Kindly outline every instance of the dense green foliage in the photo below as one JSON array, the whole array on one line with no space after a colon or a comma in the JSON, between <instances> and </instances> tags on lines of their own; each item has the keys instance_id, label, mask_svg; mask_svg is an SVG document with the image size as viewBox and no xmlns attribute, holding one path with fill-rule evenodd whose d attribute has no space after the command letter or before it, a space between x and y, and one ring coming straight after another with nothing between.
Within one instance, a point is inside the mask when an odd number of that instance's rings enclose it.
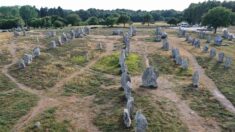
<instances>
[{"instance_id":1,"label":"dense green foliage","mask_svg":"<svg viewBox=\"0 0 235 132\"><path fill-rule=\"evenodd\" d=\"M214 8L209 10L208 13L207 13L203 16L202 23L204 25L208 25L206 26L213 27L215 29L215 33L216 33L217 27L223 27L221 26L225 27L229 26L232 22L232 13L229 9L222 7L216 7Z\"/></svg>"},{"instance_id":2,"label":"dense green foliage","mask_svg":"<svg viewBox=\"0 0 235 132\"><path fill-rule=\"evenodd\" d=\"M150 13L146 13L143 17L143 24L148 23L148 27L150 23L152 20L153 22L153 17Z\"/></svg>"},{"instance_id":3,"label":"dense green foliage","mask_svg":"<svg viewBox=\"0 0 235 132\"><path fill-rule=\"evenodd\" d=\"M226 1L222 2L213 0L214 1L211 0L207 1L200 3L195 4L195 3L190 4L190 6L186 9L184 11L184 19L190 23L191 24L198 24L202 22L202 16L206 13L211 9L215 7L221 6L232 10L234 13L235 11L235 1Z\"/></svg>"}]
</instances>

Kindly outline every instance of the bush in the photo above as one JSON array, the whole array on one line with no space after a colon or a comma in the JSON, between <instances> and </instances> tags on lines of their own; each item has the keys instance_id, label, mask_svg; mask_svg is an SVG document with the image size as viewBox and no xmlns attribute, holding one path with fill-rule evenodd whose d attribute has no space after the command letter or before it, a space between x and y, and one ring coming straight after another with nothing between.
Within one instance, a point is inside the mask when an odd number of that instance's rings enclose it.
<instances>
[{"instance_id":1,"label":"bush","mask_svg":"<svg viewBox=\"0 0 235 132\"><path fill-rule=\"evenodd\" d=\"M15 18L11 19L0 19L0 29L8 29L15 28L19 26L23 26L24 23L22 19L20 18Z\"/></svg>"},{"instance_id":2,"label":"bush","mask_svg":"<svg viewBox=\"0 0 235 132\"><path fill-rule=\"evenodd\" d=\"M53 23L54 27L63 27L64 25L64 23L58 20L57 20Z\"/></svg>"}]
</instances>

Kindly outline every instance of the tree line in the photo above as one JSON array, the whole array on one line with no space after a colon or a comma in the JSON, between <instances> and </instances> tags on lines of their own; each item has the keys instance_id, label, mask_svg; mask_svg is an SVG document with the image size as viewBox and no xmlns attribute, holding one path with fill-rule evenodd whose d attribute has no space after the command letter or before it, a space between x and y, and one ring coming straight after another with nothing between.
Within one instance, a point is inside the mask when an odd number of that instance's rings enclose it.
<instances>
[{"instance_id":1,"label":"tree line","mask_svg":"<svg viewBox=\"0 0 235 132\"><path fill-rule=\"evenodd\" d=\"M235 8L235 1L226 1L222 2L213 0L209 0L201 3L193 3L187 8L183 11L169 10L162 10L146 11L138 10L136 11L124 9L108 10L104 10L91 8L87 10L83 10L83 9L75 11L62 9L61 7L53 8L42 7L38 9L34 6L24 5L26 6L4 6L0 7L0 29L7 29L20 26L28 26L37 28L54 27L62 27L70 25L74 26L85 25L103 25L112 26L120 23L124 24L124 26L128 23L137 22L141 22L144 24L148 24L153 23L156 21L166 21L170 24L176 25L178 23L184 20L192 24L200 24L205 25L216 28L222 26L227 26L235 23L235 14L234 16ZM219 11L221 16L221 11L226 10L224 13L228 13L231 15L224 15L222 17L214 14L213 21L212 21L211 17L205 17L213 9L219 7L223 7L223 9ZM215 19L226 19L226 24L220 24L224 23L223 20L218 24L212 24L215 20ZM227 18L223 17L227 16Z\"/></svg>"},{"instance_id":2,"label":"tree line","mask_svg":"<svg viewBox=\"0 0 235 132\"><path fill-rule=\"evenodd\" d=\"M62 9L61 7L55 8L46 8L48 7L38 9L34 6L27 5L25 6L4 6L0 7L0 28L4 29L20 26L43 27L61 27L66 26L70 24L74 26L81 25L105 25L112 26L115 24L123 23L124 24L132 22L142 22L143 24L148 23L148 24L155 21L167 21L174 17L175 18L182 18L182 12L174 10L159 10L147 12L147 11L138 10L136 11L123 9L109 10L104 10L96 9L92 8L87 10L79 10L75 11Z\"/></svg>"}]
</instances>

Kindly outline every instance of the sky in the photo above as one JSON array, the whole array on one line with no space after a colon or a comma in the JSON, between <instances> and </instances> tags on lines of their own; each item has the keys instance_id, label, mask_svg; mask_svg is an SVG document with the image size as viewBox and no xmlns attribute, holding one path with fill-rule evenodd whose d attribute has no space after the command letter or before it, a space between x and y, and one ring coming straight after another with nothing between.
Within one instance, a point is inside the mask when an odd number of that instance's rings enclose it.
<instances>
[{"instance_id":1,"label":"sky","mask_svg":"<svg viewBox=\"0 0 235 132\"><path fill-rule=\"evenodd\" d=\"M120 8L118 9L144 10L148 11L153 10L174 9L180 11L184 10L186 8L191 4L189 3L196 3L205 1L207 0L0 0L0 6L27 5L34 5L38 8L43 7L56 7L60 6L64 9L69 9L74 10L94 8L99 9L109 9L107 10L115 9Z\"/></svg>"}]
</instances>

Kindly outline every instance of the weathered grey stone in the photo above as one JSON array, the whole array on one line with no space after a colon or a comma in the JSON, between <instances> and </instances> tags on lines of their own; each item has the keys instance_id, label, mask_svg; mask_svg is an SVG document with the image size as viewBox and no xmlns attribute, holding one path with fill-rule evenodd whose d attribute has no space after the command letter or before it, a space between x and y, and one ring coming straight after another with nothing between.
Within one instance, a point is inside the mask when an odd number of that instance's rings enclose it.
<instances>
[{"instance_id":1,"label":"weathered grey stone","mask_svg":"<svg viewBox=\"0 0 235 132\"><path fill-rule=\"evenodd\" d=\"M131 116L134 111L134 99L135 98L131 97L130 98L129 97L126 105L126 109L127 108L131 118L133 116Z\"/></svg>"},{"instance_id":2,"label":"weathered grey stone","mask_svg":"<svg viewBox=\"0 0 235 132\"><path fill-rule=\"evenodd\" d=\"M208 52L209 48L209 45L207 43L203 48L203 52Z\"/></svg>"},{"instance_id":3,"label":"weathered grey stone","mask_svg":"<svg viewBox=\"0 0 235 132\"><path fill-rule=\"evenodd\" d=\"M50 31L47 33L49 37L55 37L56 35L56 31Z\"/></svg>"},{"instance_id":4,"label":"weathered grey stone","mask_svg":"<svg viewBox=\"0 0 235 132\"><path fill-rule=\"evenodd\" d=\"M124 89L125 97L127 101L128 99L128 98L132 97L131 91L132 87L131 86L131 82L127 81L126 85Z\"/></svg>"},{"instance_id":5,"label":"weathered grey stone","mask_svg":"<svg viewBox=\"0 0 235 132\"><path fill-rule=\"evenodd\" d=\"M34 125L34 128L39 129L41 128L41 124L38 120Z\"/></svg>"},{"instance_id":6,"label":"weathered grey stone","mask_svg":"<svg viewBox=\"0 0 235 132\"><path fill-rule=\"evenodd\" d=\"M146 132L147 131L148 123L146 117L139 111L137 111L136 114L135 118L136 122L136 128L135 132Z\"/></svg>"},{"instance_id":7,"label":"weathered grey stone","mask_svg":"<svg viewBox=\"0 0 235 132\"><path fill-rule=\"evenodd\" d=\"M156 29L156 33L155 31L156 35L160 35L161 36L162 35L162 31L161 27L157 27Z\"/></svg>"},{"instance_id":8,"label":"weathered grey stone","mask_svg":"<svg viewBox=\"0 0 235 132\"><path fill-rule=\"evenodd\" d=\"M23 32L22 30L23 33L23 36L26 36L26 32L23 28Z\"/></svg>"},{"instance_id":9,"label":"weathered grey stone","mask_svg":"<svg viewBox=\"0 0 235 132\"><path fill-rule=\"evenodd\" d=\"M127 33L123 35L123 41L125 45L130 43L130 37L128 33Z\"/></svg>"},{"instance_id":10,"label":"weathered grey stone","mask_svg":"<svg viewBox=\"0 0 235 132\"><path fill-rule=\"evenodd\" d=\"M163 39L163 44L162 49L168 51L169 49L169 43L167 39Z\"/></svg>"},{"instance_id":11,"label":"weathered grey stone","mask_svg":"<svg viewBox=\"0 0 235 132\"><path fill-rule=\"evenodd\" d=\"M161 39L166 39L167 37L167 33L166 32L162 32Z\"/></svg>"},{"instance_id":12,"label":"weathered grey stone","mask_svg":"<svg viewBox=\"0 0 235 132\"><path fill-rule=\"evenodd\" d=\"M91 34L90 33L90 28L86 26L85 28L84 26L84 33L87 35Z\"/></svg>"},{"instance_id":13,"label":"weathered grey stone","mask_svg":"<svg viewBox=\"0 0 235 132\"><path fill-rule=\"evenodd\" d=\"M188 43L192 43L193 42L193 38L190 36L189 35L188 42Z\"/></svg>"},{"instance_id":14,"label":"weathered grey stone","mask_svg":"<svg viewBox=\"0 0 235 132\"><path fill-rule=\"evenodd\" d=\"M104 50L104 48L102 44L100 43L98 43L96 47L97 50Z\"/></svg>"},{"instance_id":15,"label":"weathered grey stone","mask_svg":"<svg viewBox=\"0 0 235 132\"><path fill-rule=\"evenodd\" d=\"M37 47L33 49L33 57L39 57L40 55L40 49L41 48Z\"/></svg>"},{"instance_id":16,"label":"weathered grey stone","mask_svg":"<svg viewBox=\"0 0 235 132\"><path fill-rule=\"evenodd\" d=\"M72 30L70 32L71 39L75 39L75 32L76 31Z\"/></svg>"},{"instance_id":17,"label":"weathered grey stone","mask_svg":"<svg viewBox=\"0 0 235 132\"><path fill-rule=\"evenodd\" d=\"M123 35L123 31L119 29L115 30L114 30L112 34L113 35Z\"/></svg>"},{"instance_id":18,"label":"weathered grey stone","mask_svg":"<svg viewBox=\"0 0 235 132\"><path fill-rule=\"evenodd\" d=\"M18 37L20 35L19 32L15 31L14 32L14 37Z\"/></svg>"},{"instance_id":19,"label":"weathered grey stone","mask_svg":"<svg viewBox=\"0 0 235 132\"><path fill-rule=\"evenodd\" d=\"M172 48L172 57L174 61L176 58L176 56L180 55L179 52L178 48Z\"/></svg>"},{"instance_id":20,"label":"weathered grey stone","mask_svg":"<svg viewBox=\"0 0 235 132\"><path fill-rule=\"evenodd\" d=\"M194 40L192 45L196 48L200 48L200 40L198 39L196 39Z\"/></svg>"},{"instance_id":21,"label":"weathered grey stone","mask_svg":"<svg viewBox=\"0 0 235 132\"><path fill-rule=\"evenodd\" d=\"M156 35L156 37L155 41L157 42L161 42L161 35Z\"/></svg>"},{"instance_id":22,"label":"weathered grey stone","mask_svg":"<svg viewBox=\"0 0 235 132\"><path fill-rule=\"evenodd\" d=\"M210 43L211 41L211 36L209 35L208 34L206 43Z\"/></svg>"},{"instance_id":23,"label":"weathered grey stone","mask_svg":"<svg viewBox=\"0 0 235 132\"><path fill-rule=\"evenodd\" d=\"M124 90L127 84L127 82L131 82L131 79L128 73L126 72L128 71L126 71L122 73L121 76L121 85Z\"/></svg>"},{"instance_id":24,"label":"weathered grey stone","mask_svg":"<svg viewBox=\"0 0 235 132\"><path fill-rule=\"evenodd\" d=\"M123 119L125 127L129 128L131 125L130 112L129 114L128 109L125 108L123 114Z\"/></svg>"},{"instance_id":25,"label":"weathered grey stone","mask_svg":"<svg viewBox=\"0 0 235 132\"><path fill-rule=\"evenodd\" d=\"M225 53L222 52L218 53L218 61L219 63L223 63L224 55L224 54Z\"/></svg>"},{"instance_id":26,"label":"weathered grey stone","mask_svg":"<svg viewBox=\"0 0 235 132\"><path fill-rule=\"evenodd\" d=\"M129 28L128 34L131 36L129 37L136 36L136 28L132 26Z\"/></svg>"},{"instance_id":27,"label":"weathered grey stone","mask_svg":"<svg viewBox=\"0 0 235 132\"><path fill-rule=\"evenodd\" d=\"M120 69L121 69L121 73L126 72L128 72L128 68L126 64L124 63L122 63Z\"/></svg>"},{"instance_id":28,"label":"weathered grey stone","mask_svg":"<svg viewBox=\"0 0 235 132\"><path fill-rule=\"evenodd\" d=\"M203 31L198 32L198 35L200 39L205 39L206 35L207 34Z\"/></svg>"},{"instance_id":29,"label":"weathered grey stone","mask_svg":"<svg viewBox=\"0 0 235 132\"><path fill-rule=\"evenodd\" d=\"M216 56L216 49L215 48L211 48L210 53L210 58L212 58Z\"/></svg>"},{"instance_id":30,"label":"weathered grey stone","mask_svg":"<svg viewBox=\"0 0 235 132\"><path fill-rule=\"evenodd\" d=\"M26 66L26 65L23 59L21 59L20 58L19 63L18 65L20 69L24 69Z\"/></svg>"},{"instance_id":31,"label":"weathered grey stone","mask_svg":"<svg viewBox=\"0 0 235 132\"><path fill-rule=\"evenodd\" d=\"M58 45L61 45L59 46L63 45L63 43L61 37L62 36L58 36L57 41Z\"/></svg>"},{"instance_id":32,"label":"weathered grey stone","mask_svg":"<svg viewBox=\"0 0 235 132\"><path fill-rule=\"evenodd\" d=\"M56 42L54 40L50 42L50 49L53 49L57 47L56 44Z\"/></svg>"},{"instance_id":33,"label":"weathered grey stone","mask_svg":"<svg viewBox=\"0 0 235 132\"><path fill-rule=\"evenodd\" d=\"M33 57L31 54L24 54L23 59L25 64L28 65L32 63Z\"/></svg>"},{"instance_id":34,"label":"weathered grey stone","mask_svg":"<svg viewBox=\"0 0 235 132\"><path fill-rule=\"evenodd\" d=\"M188 69L188 60L186 59L182 59L181 68L184 69Z\"/></svg>"},{"instance_id":35,"label":"weathered grey stone","mask_svg":"<svg viewBox=\"0 0 235 132\"><path fill-rule=\"evenodd\" d=\"M68 40L66 33L63 32L61 37L62 39L62 43L66 43Z\"/></svg>"},{"instance_id":36,"label":"weathered grey stone","mask_svg":"<svg viewBox=\"0 0 235 132\"><path fill-rule=\"evenodd\" d=\"M227 39L228 39L229 33L227 29L224 29L223 32L223 37Z\"/></svg>"},{"instance_id":37,"label":"weathered grey stone","mask_svg":"<svg viewBox=\"0 0 235 132\"><path fill-rule=\"evenodd\" d=\"M186 33L186 30L184 30L181 28L179 28L178 33L178 37L185 37Z\"/></svg>"},{"instance_id":38,"label":"weathered grey stone","mask_svg":"<svg viewBox=\"0 0 235 132\"><path fill-rule=\"evenodd\" d=\"M180 55L176 55L175 61L177 65L181 65L182 63L182 59Z\"/></svg>"},{"instance_id":39,"label":"weathered grey stone","mask_svg":"<svg viewBox=\"0 0 235 132\"><path fill-rule=\"evenodd\" d=\"M158 87L157 80L157 79L159 75L157 71L155 71L153 67L147 67L142 76L142 83L144 84L141 84L145 87L156 88Z\"/></svg>"},{"instance_id":40,"label":"weathered grey stone","mask_svg":"<svg viewBox=\"0 0 235 132\"><path fill-rule=\"evenodd\" d=\"M120 67L124 62L125 64L126 55L125 51L126 53L125 49L122 49L119 57L119 63Z\"/></svg>"},{"instance_id":41,"label":"weathered grey stone","mask_svg":"<svg viewBox=\"0 0 235 132\"><path fill-rule=\"evenodd\" d=\"M225 57L225 61L224 68L228 68L231 67L232 62L232 58L230 57Z\"/></svg>"},{"instance_id":42,"label":"weathered grey stone","mask_svg":"<svg viewBox=\"0 0 235 132\"><path fill-rule=\"evenodd\" d=\"M227 39L230 41L232 41L234 39L234 35L233 34L229 34Z\"/></svg>"},{"instance_id":43,"label":"weathered grey stone","mask_svg":"<svg viewBox=\"0 0 235 132\"><path fill-rule=\"evenodd\" d=\"M189 37L190 37L188 33L186 33L185 37L185 41L187 41L188 43Z\"/></svg>"},{"instance_id":44,"label":"weathered grey stone","mask_svg":"<svg viewBox=\"0 0 235 132\"><path fill-rule=\"evenodd\" d=\"M222 37L218 35L215 37L214 43L215 45L220 46L222 43Z\"/></svg>"},{"instance_id":45,"label":"weathered grey stone","mask_svg":"<svg viewBox=\"0 0 235 132\"><path fill-rule=\"evenodd\" d=\"M197 71L195 71L192 78L193 87L198 87L199 85L199 72Z\"/></svg>"}]
</instances>

